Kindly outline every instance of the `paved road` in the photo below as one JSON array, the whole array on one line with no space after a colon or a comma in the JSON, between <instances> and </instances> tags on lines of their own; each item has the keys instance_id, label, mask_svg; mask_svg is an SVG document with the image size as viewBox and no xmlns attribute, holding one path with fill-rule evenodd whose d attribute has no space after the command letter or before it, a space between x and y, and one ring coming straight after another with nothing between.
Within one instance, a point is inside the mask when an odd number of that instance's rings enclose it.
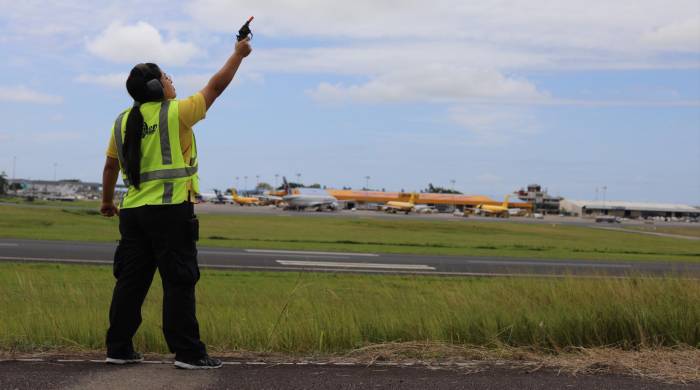
<instances>
[{"instance_id":1,"label":"paved road","mask_svg":"<svg viewBox=\"0 0 700 390\"><path fill-rule=\"evenodd\" d=\"M700 278L700 264L655 262L622 262L575 260L545 260L504 258L389 254L267 250L200 247L199 254L200 265L206 268L281 271L310 271L333 272L417 274L467 276L525 275L550 276L570 275L583 276L669 275L669 274ZM116 243L90 243L82 242L0 239L0 261L32 261L89 264L111 264Z\"/></svg>"},{"instance_id":2,"label":"paved road","mask_svg":"<svg viewBox=\"0 0 700 390\"><path fill-rule=\"evenodd\" d=\"M422 367L303 365L289 365L231 364L217 370L205 371L187 371L175 369L171 364L142 364L127 366L110 366L101 363L52 361L48 362L0 362L0 389L167 389L403 389L500 389L504 390L543 389L599 389L603 390L686 389L700 389L700 384L673 385L640 378L618 375L578 375L558 374L555 370L543 369L528 373L525 369L491 365L475 364L470 367L433 369Z\"/></svg>"}]
</instances>

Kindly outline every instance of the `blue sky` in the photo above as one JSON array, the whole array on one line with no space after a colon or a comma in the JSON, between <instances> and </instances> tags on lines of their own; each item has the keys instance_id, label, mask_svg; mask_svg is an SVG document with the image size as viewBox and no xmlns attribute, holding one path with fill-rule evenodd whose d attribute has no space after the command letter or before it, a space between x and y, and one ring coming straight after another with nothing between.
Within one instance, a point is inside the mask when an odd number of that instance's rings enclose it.
<instances>
[{"instance_id":1,"label":"blue sky","mask_svg":"<svg viewBox=\"0 0 700 390\"><path fill-rule=\"evenodd\" d=\"M248 15L255 15L253 53L243 64L235 81L196 128L201 156L200 167L203 189L222 188L257 180L273 182L275 173L332 186L362 187L368 174L371 188L418 190L432 184L452 186L468 194L484 194L498 198L532 182L540 183L552 193L575 199L593 199L597 188L607 186L607 199L700 204L700 4L696 1L629 1L504 1L480 3L440 0L428 7L421 1L357 1L344 3L310 0L289 2L196 0L184 3L155 1L92 2L88 10L78 1L16 3L2 0L0 20L0 170L11 174L15 155L17 177L52 180L56 163L57 177L99 182L111 123L119 111L131 104L123 85L127 73L136 62L156 61L173 77L180 98L198 91L232 51L234 34Z\"/></svg>"}]
</instances>

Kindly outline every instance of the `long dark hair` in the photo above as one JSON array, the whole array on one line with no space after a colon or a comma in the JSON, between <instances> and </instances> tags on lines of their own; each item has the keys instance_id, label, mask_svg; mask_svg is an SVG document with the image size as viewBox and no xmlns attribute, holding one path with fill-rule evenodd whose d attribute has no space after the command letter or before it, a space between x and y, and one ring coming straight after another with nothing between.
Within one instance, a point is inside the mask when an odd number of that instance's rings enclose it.
<instances>
[{"instance_id":1,"label":"long dark hair","mask_svg":"<svg viewBox=\"0 0 700 390\"><path fill-rule=\"evenodd\" d=\"M127 118L126 129L122 151L125 159L125 171L132 185L138 189L140 185L140 180L141 142L144 124L144 119L140 109L141 104L151 101L159 101L163 99L163 90L160 80L162 73L158 65L151 63L142 63L135 66L131 71L126 83L126 87L129 94L134 100L134 104Z\"/></svg>"}]
</instances>

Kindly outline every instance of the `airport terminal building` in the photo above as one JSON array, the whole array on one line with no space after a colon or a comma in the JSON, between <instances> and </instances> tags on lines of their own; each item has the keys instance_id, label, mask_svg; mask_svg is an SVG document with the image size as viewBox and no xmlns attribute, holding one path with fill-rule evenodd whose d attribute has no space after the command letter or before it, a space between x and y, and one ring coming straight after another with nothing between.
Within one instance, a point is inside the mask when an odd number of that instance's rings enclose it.
<instances>
[{"instance_id":1,"label":"airport terminal building","mask_svg":"<svg viewBox=\"0 0 700 390\"><path fill-rule=\"evenodd\" d=\"M638 219L651 219L658 218L683 220L690 218L692 219L700 217L700 209L692 206L680 204L651 203L641 202L605 201L566 200L560 201L560 209L565 212L585 217L586 216L609 215L623 218Z\"/></svg>"},{"instance_id":2,"label":"airport terminal building","mask_svg":"<svg viewBox=\"0 0 700 390\"><path fill-rule=\"evenodd\" d=\"M102 187L102 183L83 182L79 180L59 180L55 181L22 179L8 179L9 188L12 195L53 200L63 200L68 201L80 199L99 199L101 194Z\"/></svg>"},{"instance_id":3,"label":"airport terminal building","mask_svg":"<svg viewBox=\"0 0 700 390\"><path fill-rule=\"evenodd\" d=\"M562 197L549 195L546 189L543 190L539 184L531 184L527 186L527 191L523 188L513 193L521 200L530 203L532 206L532 211L536 213L549 214L558 213L560 209L560 203L563 199Z\"/></svg>"}]
</instances>

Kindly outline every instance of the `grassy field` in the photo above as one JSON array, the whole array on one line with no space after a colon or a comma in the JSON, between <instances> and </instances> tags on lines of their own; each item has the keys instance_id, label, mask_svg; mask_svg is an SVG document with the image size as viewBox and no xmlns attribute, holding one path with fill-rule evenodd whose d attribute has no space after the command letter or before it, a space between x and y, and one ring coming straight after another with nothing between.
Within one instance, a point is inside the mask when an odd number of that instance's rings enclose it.
<instances>
[{"instance_id":1,"label":"grassy field","mask_svg":"<svg viewBox=\"0 0 700 390\"><path fill-rule=\"evenodd\" d=\"M547 259L576 258L580 259L700 262L700 241L641 235L564 225L468 221L460 219L442 221L437 220L359 218L312 218L283 214L271 216L247 215L201 215L201 245L249 248L401 253L488 256L504 256ZM118 239L117 218L108 219L101 217L92 203L61 203L53 207L40 206L34 207L0 205L0 238L15 238L96 241L113 241Z\"/></svg>"},{"instance_id":2,"label":"grassy field","mask_svg":"<svg viewBox=\"0 0 700 390\"><path fill-rule=\"evenodd\" d=\"M205 271L197 288L199 317L204 340L215 351L272 351L309 354L347 351L375 343L420 341L498 348L504 346L526 346L542 350L559 350L570 346L583 347L612 346L627 348L662 346L681 346L700 347L700 285L695 280L634 278L630 279L541 279L501 278L481 279L320 274L224 272ZM0 350L32 351L65 347L92 349L102 349L113 280L110 267L0 263ZM144 322L134 341L141 351L167 352L160 328L162 288L157 278L143 309Z\"/></svg>"},{"instance_id":3,"label":"grassy field","mask_svg":"<svg viewBox=\"0 0 700 390\"><path fill-rule=\"evenodd\" d=\"M15 204L29 206L47 206L60 208L63 207L88 208L95 209L99 209L101 202L98 200L90 200L62 201L49 200L37 199L32 201L28 201L24 198L20 197L6 196L0 196L0 203Z\"/></svg>"},{"instance_id":4,"label":"grassy field","mask_svg":"<svg viewBox=\"0 0 700 390\"><path fill-rule=\"evenodd\" d=\"M695 237L700 238L700 227L674 226L653 226L643 225L641 226L627 226L624 228L631 230L646 232L660 233L677 235L691 237Z\"/></svg>"}]
</instances>

